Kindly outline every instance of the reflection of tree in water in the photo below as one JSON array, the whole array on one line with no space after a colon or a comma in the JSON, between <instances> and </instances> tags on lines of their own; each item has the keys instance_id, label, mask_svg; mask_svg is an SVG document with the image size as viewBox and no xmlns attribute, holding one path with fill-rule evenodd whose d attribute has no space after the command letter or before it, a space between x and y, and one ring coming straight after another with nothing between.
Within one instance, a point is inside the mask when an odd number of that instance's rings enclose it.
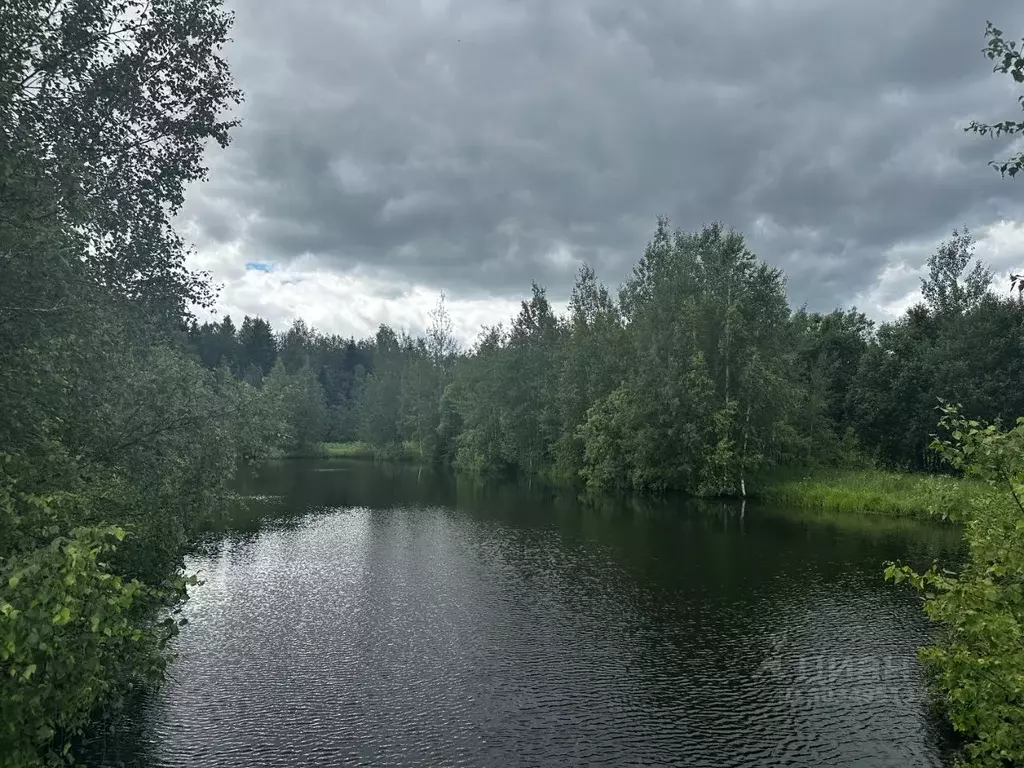
<instances>
[{"instance_id":1,"label":"reflection of tree in water","mask_svg":"<svg viewBox=\"0 0 1024 768\"><path fill-rule=\"evenodd\" d=\"M320 736L343 749L379 756L397 739L407 756L455 755L468 764L494 764L515 750L527 749L541 763L558 754L581 761L631 759L689 764L775 763L821 753L835 765L859 759L938 764L937 740L917 707L923 687L899 665L924 639L923 619L908 596L886 588L878 572L881 560L933 547L917 527L889 530L884 537L750 504L592 495L542 483L485 483L409 466L333 460L276 462L237 486L250 503L234 511L201 563L209 571L208 598L197 597L179 673L182 685L163 694L164 709L151 715L162 724L161 758L212 748L213 731L181 726L199 709L246 695L249 717L277 717L269 731L304 729L298 710L278 711L301 684L303 707L327 726ZM257 677L275 669L273 689L261 694ZM243 729L224 725L233 744L248 737ZM261 616L260 633L247 637L250 616ZM364 735L350 719L373 725ZM420 736L403 743L407 727ZM281 745L267 741L269 759Z\"/></svg>"}]
</instances>

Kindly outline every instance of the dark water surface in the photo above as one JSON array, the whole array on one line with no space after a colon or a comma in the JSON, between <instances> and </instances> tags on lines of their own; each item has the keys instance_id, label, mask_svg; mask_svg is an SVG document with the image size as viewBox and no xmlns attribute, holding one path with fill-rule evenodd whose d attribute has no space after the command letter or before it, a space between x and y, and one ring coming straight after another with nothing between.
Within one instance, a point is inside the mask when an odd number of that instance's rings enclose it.
<instances>
[{"instance_id":1,"label":"dark water surface","mask_svg":"<svg viewBox=\"0 0 1024 768\"><path fill-rule=\"evenodd\" d=\"M189 564L207 581L189 602L170 682L98 762L148 766L472 766L665 765L698 766L939 766L949 762L940 727L930 717L913 650L930 636L915 596L881 582L881 562L898 557L920 565L956 553L958 534L952 529L873 517L830 516L740 505L577 499L573 493L478 485L401 467L324 461L276 463L246 486L251 508L234 515Z\"/></svg>"}]
</instances>

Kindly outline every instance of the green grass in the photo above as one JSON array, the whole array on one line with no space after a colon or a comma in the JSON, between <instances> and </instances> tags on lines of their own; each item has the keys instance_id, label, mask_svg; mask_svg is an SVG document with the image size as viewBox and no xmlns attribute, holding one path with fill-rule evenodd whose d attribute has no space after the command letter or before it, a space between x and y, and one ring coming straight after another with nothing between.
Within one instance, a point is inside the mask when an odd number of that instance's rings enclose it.
<instances>
[{"instance_id":1,"label":"green grass","mask_svg":"<svg viewBox=\"0 0 1024 768\"><path fill-rule=\"evenodd\" d=\"M355 441L353 442L332 442L319 444L318 448L320 456L327 458L374 459L375 455L375 450L373 446L365 442Z\"/></svg>"},{"instance_id":2,"label":"green grass","mask_svg":"<svg viewBox=\"0 0 1024 768\"><path fill-rule=\"evenodd\" d=\"M786 476L768 480L759 496L767 502L798 507L821 509L839 512L868 512L896 516L921 517L932 515L941 516L949 511L964 507L970 498L983 490L986 486L980 482L945 476L895 472L878 470L833 470L813 470L804 476Z\"/></svg>"},{"instance_id":3,"label":"green grass","mask_svg":"<svg viewBox=\"0 0 1024 768\"><path fill-rule=\"evenodd\" d=\"M375 446L368 443L355 441L356 442L343 442L321 443L310 455L327 458L364 459L416 463L424 461L423 451L419 446L410 442L389 446Z\"/></svg>"}]
</instances>

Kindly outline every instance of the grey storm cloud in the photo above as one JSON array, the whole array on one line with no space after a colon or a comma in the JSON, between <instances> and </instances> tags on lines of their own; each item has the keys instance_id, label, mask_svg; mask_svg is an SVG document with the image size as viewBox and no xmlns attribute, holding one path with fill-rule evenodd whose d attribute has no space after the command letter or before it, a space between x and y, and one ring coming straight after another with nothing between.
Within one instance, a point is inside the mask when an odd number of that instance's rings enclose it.
<instances>
[{"instance_id":1,"label":"grey storm cloud","mask_svg":"<svg viewBox=\"0 0 1024 768\"><path fill-rule=\"evenodd\" d=\"M516 295L534 278L564 296L581 259L588 261L613 285L629 274L661 212L687 230L717 219L744 232L755 253L786 270L793 299L824 309L846 301L875 281L893 244L937 239L963 223L975 227L1017 216L1024 189L986 166L1008 146L962 132L970 118L992 121L1014 116L1016 91L980 53L988 17L1014 37L1024 30L1024 7L1018 2L754 0L459 0L357 0L344 3L239 1L229 57L246 98L232 145L212 158L211 181L194 192L189 209L203 242L241 241L245 258L285 262L309 253L333 270L370 273L444 289L455 295Z\"/></svg>"}]
</instances>

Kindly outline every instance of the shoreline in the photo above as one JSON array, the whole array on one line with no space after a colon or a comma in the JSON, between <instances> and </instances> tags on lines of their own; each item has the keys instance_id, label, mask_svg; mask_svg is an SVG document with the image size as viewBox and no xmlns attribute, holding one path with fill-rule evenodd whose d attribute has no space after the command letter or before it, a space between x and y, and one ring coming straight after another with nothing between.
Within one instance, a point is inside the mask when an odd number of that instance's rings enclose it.
<instances>
[{"instance_id":1,"label":"shoreline","mask_svg":"<svg viewBox=\"0 0 1024 768\"><path fill-rule=\"evenodd\" d=\"M986 487L982 482L952 476L874 469L817 468L803 471L785 470L759 478L746 497L749 501L854 514L875 514L898 518L949 520L950 514L962 509ZM344 459L428 465L419 446L411 444L383 448L359 441L320 444L281 455L281 459ZM571 485L569 481L545 478L557 485ZM710 498L741 500L736 495Z\"/></svg>"}]
</instances>

